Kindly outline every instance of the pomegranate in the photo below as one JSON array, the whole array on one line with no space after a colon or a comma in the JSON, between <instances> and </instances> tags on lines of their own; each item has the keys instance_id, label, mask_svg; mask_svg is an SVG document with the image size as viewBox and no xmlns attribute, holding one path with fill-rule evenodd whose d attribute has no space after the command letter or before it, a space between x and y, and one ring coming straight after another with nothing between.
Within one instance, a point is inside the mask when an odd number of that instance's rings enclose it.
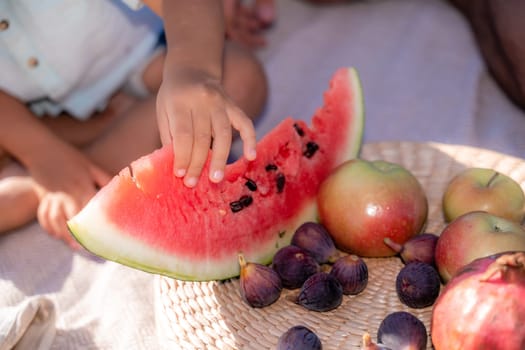
<instances>
[{"instance_id":1,"label":"pomegranate","mask_svg":"<svg viewBox=\"0 0 525 350\"><path fill-rule=\"evenodd\" d=\"M444 288L433 307L431 325L432 341L436 350L478 350L482 349L499 350L525 350L525 282L525 252L506 252L485 257L479 258L468 264L455 275Z\"/></svg>"}]
</instances>

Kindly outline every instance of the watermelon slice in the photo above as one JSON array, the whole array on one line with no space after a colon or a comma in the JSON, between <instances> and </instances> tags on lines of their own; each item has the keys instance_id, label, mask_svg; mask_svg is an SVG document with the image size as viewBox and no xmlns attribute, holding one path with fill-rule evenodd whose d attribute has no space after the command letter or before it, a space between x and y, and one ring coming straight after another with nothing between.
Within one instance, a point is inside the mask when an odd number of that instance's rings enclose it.
<instances>
[{"instance_id":1,"label":"watermelon slice","mask_svg":"<svg viewBox=\"0 0 525 350\"><path fill-rule=\"evenodd\" d=\"M324 106L316 112L310 128L305 122L288 118L284 120L257 143L257 159L251 162L242 158L226 166L225 180L218 184L208 181L206 166L196 188L190 189L172 174L173 162L172 147L165 147L139 159L123 170L101 189L83 209L68 222L69 229L81 245L100 257L146 271L184 280L221 280L239 275L238 254L242 252L248 261L270 263L275 252L281 247L289 244L294 231L303 222L317 219L315 199L321 181L339 164L358 155L361 146L364 121L362 95L358 75L353 68L342 68L336 72L324 97Z\"/></svg>"}]
</instances>

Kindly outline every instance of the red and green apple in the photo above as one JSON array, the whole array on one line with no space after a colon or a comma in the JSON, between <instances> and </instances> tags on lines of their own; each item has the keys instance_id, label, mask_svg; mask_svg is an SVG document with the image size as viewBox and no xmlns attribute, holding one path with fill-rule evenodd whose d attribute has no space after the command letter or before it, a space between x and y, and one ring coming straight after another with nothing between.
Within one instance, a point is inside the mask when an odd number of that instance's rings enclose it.
<instances>
[{"instance_id":1,"label":"red and green apple","mask_svg":"<svg viewBox=\"0 0 525 350\"><path fill-rule=\"evenodd\" d=\"M381 257L392 256L397 253L384 243L384 239L388 238L401 244L422 231L426 222L428 213L428 203L424 190L415 176L408 170L401 165L381 160L352 159L342 164L331 173L320 186L317 200L318 204L320 221L325 225L340 250L366 257Z\"/></svg>"},{"instance_id":2,"label":"red and green apple","mask_svg":"<svg viewBox=\"0 0 525 350\"><path fill-rule=\"evenodd\" d=\"M435 262L442 280L446 283L461 268L475 259L498 253L509 251L525 251L525 230L520 224L486 212L480 211L473 211L465 214L457 218L445 226L438 239L435 252Z\"/></svg>"},{"instance_id":3,"label":"red and green apple","mask_svg":"<svg viewBox=\"0 0 525 350\"><path fill-rule=\"evenodd\" d=\"M524 216L525 202L525 195L520 185L512 178L504 174L488 168L468 168L455 176L448 184L442 200L442 204L445 220L449 222L462 215L468 212L475 211L485 211L512 221L521 222Z\"/></svg>"}]
</instances>

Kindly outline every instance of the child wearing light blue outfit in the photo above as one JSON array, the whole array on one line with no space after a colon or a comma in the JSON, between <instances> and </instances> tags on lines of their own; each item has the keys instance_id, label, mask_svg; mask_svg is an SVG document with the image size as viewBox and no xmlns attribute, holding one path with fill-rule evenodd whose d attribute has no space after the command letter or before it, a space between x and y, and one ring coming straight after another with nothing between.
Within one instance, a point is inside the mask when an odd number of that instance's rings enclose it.
<instances>
[{"instance_id":1,"label":"child wearing light blue outfit","mask_svg":"<svg viewBox=\"0 0 525 350\"><path fill-rule=\"evenodd\" d=\"M65 111L73 117L82 120L88 119L95 111L104 109L109 96L126 82L138 82L134 74L151 56L162 29L162 20L145 7L135 12L125 5L124 1L92 0L72 1L48 1L17 0L0 2L0 13L5 27L0 36L0 67L2 74L0 81L0 89L27 104L33 113L40 116L47 115L56 116ZM58 20L61 25L50 25Z\"/></svg>"},{"instance_id":2,"label":"child wearing light blue outfit","mask_svg":"<svg viewBox=\"0 0 525 350\"><path fill-rule=\"evenodd\" d=\"M174 150L174 176L181 177L188 187L196 186L212 143L210 174L202 174L216 183L222 180L234 129L238 131L244 143L244 156L248 159L255 159L255 133L252 121L262 110L267 95L265 74L260 64L252 53L231 42L225 42L224 4L218 0L151 0L147 1L121 0L1 0L0 5L0 232L5 232L37 218L42 227L55 236L75 245L67 230L66 221L80 210L101 186L133 160L163 145L171 145ZM167 47L158 47L159 34L165 30Z\"/></svg>"}]
</instances>

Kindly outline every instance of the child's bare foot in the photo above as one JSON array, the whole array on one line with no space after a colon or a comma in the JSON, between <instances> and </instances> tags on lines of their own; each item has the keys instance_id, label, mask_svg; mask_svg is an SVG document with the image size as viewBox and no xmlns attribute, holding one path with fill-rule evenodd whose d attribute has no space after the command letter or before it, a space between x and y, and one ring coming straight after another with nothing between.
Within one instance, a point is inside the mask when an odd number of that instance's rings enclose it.
<instances>
[{"instance_id":1,"label":"child's bare foot","mask_svg":"<svg viewBox=\"0 0 525 350\"><path fill-rule=\"evenodd\" d=\"M36 214L39 201L34 189L34 183L32 179L22 167L13 161L6 160L5 156L1 161L5 164L0 169L0 234L20 227L30 222L36 218Z\"/></svg>"}]
</instances>

